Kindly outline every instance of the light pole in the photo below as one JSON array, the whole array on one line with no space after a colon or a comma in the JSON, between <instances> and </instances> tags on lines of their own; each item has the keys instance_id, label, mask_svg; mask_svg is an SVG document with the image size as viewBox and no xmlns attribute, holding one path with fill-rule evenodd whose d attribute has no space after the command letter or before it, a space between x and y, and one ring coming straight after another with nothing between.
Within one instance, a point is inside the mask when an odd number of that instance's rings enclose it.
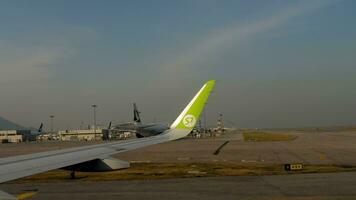
<instances>
[{"instance_id":1,"label":"light pole","mask_svg":"<svg viewBox=\"0 0 356 200\"><path fill-rule=\"evenodd\" d=\"M50 115L51 128L50 126L51 130L51 133L53 133L53 127L54 115Z\"/></svg>"},{"instance_id":2,"label":"light pole","mask_svg":"<svg viewBox=\"0 0 356 200\"><path fill-rule=\"evenodd\" d=\"M93 111L93 113L94 117L93 115L94 119L94 136L96 140L96 109L98 106L94 104L92 105Z\"/></svg>"}]
</instances>

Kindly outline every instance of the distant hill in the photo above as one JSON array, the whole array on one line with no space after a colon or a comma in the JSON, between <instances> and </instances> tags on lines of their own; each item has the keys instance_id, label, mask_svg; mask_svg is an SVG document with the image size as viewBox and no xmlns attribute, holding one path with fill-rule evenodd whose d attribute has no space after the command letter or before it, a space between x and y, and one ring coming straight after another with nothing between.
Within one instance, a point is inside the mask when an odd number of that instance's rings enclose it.
<instances>
[{"instance_id":1,"label":"distant hill","mask_svg":"<svg viewBox=\"0 0 356 200\"><path fill-rule=\"evenodd\" d=\"M24 127L8 120L2 117L0 117L0 130L21 130L28 129Z\"/></svg>"}]
</instances>

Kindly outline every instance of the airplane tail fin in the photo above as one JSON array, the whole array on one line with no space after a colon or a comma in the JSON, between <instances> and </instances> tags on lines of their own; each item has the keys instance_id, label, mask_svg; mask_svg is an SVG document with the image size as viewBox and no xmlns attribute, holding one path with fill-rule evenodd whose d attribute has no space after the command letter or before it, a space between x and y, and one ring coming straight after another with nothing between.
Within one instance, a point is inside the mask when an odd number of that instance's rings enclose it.
<instances>
[{"instance_id":1,"label":"airplane tail fin","mask_svg":"<svg viewBox=\"0 0 356 200\"><path fill-rule=\"evenodd\" d=\"M43 123L41 123L39 128L38 131L40 134L42 132L43 128Z\"/></svg>"},{"instance_id":2,"label":"airplane tail fin","mask_svg":"<svg viewBox=\"0 0 356 200\"><path fill-rule=\"evenodd\" d=\"M133 103L134 111L134 122L141 123L140 114L140 113L137 108L136 103Z\"/></svg>"},{"instance_id":3,"label":"airplane tail fin","mask_svg":"<svg viewBox=\"0 0 356 200\"><path fill-rule=\"evenodd\" d=\"M112 121L110 121L108 128L108 130L110 130L112 125Z\"/></svg>"},{"instance_id":4,"label":"airplane tail fin","mask_svg":"<svg viewBox=\"0 0 356 200\"><path fill-rule=\"evenodd\" d=\"M209 96L215 85L215 80L209 80L209 81L204 84L204 85L194 97L181 113L178 117L172 124L170 127L172 129L184 130L185 134L189 134L191 130L193 130L196 124L199 119L200 115L204 108Z\"/></svg>"}]
</instances>

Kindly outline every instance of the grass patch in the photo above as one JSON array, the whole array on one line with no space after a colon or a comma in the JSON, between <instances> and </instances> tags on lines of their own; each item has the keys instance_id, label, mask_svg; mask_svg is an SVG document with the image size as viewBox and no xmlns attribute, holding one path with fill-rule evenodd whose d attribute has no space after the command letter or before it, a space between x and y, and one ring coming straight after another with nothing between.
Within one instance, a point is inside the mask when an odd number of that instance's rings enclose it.
<instances>
[{"instance_id":1,"label":"grass patch","mask_svg":"<svg viewBox=\"0 0 356 200\"><path fill-rule=\"evenodd\" d=\"M356 171L356 166L350 166L318 165L305 165L303 170L294 172L286 172L283 165L251 164L240 164L218 163L141 163L139 164L132 164L131 168L108 172L96 172L92 173L84 172L77 172L76 175L77 179L74 181L106 181L129 180L149 180L160 179L179 178L202 177L233 176L260 175L284 175L289 174L312 173L343 172ZM54 170L48 172L13 181L13 183L40 182L54 182L73 181L70 177L68 171L62 170Z\"/></svg>"},{"instance_id":2,"label":"grass patch","mask_svg":"<svg viewBox=\"0 0 356 200\"><path fill-rule=\"evenodd\" d=\"M253 142L272 141L291 141L296 139L297 137L297 136L289 134L276 133L262 132L245 132L243 133L244 141Z\"/></svg>"}]
</instances>

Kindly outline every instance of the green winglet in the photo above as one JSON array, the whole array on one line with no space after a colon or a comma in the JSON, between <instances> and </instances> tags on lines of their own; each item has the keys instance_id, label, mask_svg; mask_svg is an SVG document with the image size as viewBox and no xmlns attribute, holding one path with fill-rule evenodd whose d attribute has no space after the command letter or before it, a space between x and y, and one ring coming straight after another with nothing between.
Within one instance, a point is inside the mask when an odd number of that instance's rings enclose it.
<instances>
[{"instance_id":1,"label":"green winglet","mask_svg":"<svg viewBox=\"0 0 356 200\"><path fill-rule=\"evenodd\" d=\"M173 123L171 126L171 129L188 129L192 130L195 126L197 122L199 119L201 112L202 112L210 94L213 89L215 85L215 80L211 80L207 82L204 85L194 97L178 117Z\"/></svg>"}]
</instances>

